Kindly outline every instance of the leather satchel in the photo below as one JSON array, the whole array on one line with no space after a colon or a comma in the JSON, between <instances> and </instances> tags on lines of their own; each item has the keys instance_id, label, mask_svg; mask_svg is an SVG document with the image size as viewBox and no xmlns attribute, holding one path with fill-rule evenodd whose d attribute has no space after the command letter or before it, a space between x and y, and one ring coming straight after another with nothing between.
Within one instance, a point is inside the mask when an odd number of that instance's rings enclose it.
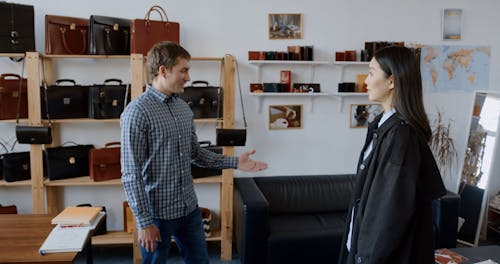
<instances>
[{"instance_id":1,"label":"leather satchel","mask_svg":"<svg viewBox=\"0 0 500 264\"><path fill-rule=\"evenodd\" d=\"M216 141L218 146L245 146L246 142L246 129L231 129L217 128L216 131Z\"/></svg>"},{"instance_id":2,"label":"leather satchel","mask_svg":"<svg viewBox=\"0 0 500 264\"><path fill-rule=\"evenodd\" d=\"M126 55L130 54L130 19L91 15L89 23L89 35L90 41L89 52L90 54L111 55Z\"/></svg>"},{"instance_id":3,"label":"leather satchel","mask_svg":"<svg viewBox=\"0 0 500 264\"><path fill-rule=\"evenodd\" d=\"M179 44L180 36L179 31L180 27L178 22L169 21L166 13L162 7L155 5L149 9L144 19L134 19L131 23L131 53L141 53L146 56L148 52L156 43L163 41L171 41ZM160 13L161 21L151 20L150 17L152 12Z\"/></svg>"},{"instance_id":4,"label":"leather satchel","mask_svg":"<svg viewBox=\"0 0 500 264\"><path fill-rule=\"evenodd\" d=\"M78 85L77 86L75 80L65 79L56 80L56 85L49 85L46 90L42 85L41 90L42 96L47 95L48 107L46 107L45 99L41 101L42 111L42 118L47 118L47 110L50 114L50 118L56 119L79 118L89 118L88 93L88 86ZM67 82L74 84L72 85L59 85Z\"/></svg>"},{"instance_id":5,"label":"leather satchel","mask_svg":"<svg viewBox=\"0 0 500 264\"><path fill-rule=\"evenodd\" d=\"M114 179L120 179L121 177L120 151L120 147L110 147L113 146L119 146L121 142L109 142L111 143L106 143L104 148L96 149L91 149L89 155L89 162L90 178L94 181L104 181Z\"/></svg>"},{"instance_id":6,"label":"leather satchel","mask_svg":"<svg viewBox=\"0 0 500 264\"><path fill-rule=\"evenodd\" d=\"M0 53L23 53L27 51L35 51L34 8L30 5L24 5L12 3L8 3L1 1L0 6Z\"/></svg>"},{"instance_id":7,"label":"leather satchel","mask_svg":"<svg viewBox=\"0 0 500 264\"><path fill-rule=\"evenodd\" d=\"M130 102L130 93L128 89L129 85L122 84L122 81L118 79L108 79L104 81L104 84L94 85L89 87L90 101L90 117L100 119L119 118L125 107L128 102ZM115 82L119 84L112 85L108 83Z\"/></svg>"},{"instance_id":8,"label":"leather satchel","mask_svg":"<svg viewBox=\"0 0 500 264\"><path fill-rule=\"evenodd\" d=\"M191 164L191 173L193 177L194 178L198 178L212 176L222 175L222 169L218 169L206 168L199 166L194 160ZM222 148L222 147L212 145L210 141L203 141L199 142L201 148L203 148L211 151L215 153L222 154L223 149Z\"/></svg>"},{"instance_id":9,"label":"leather satchel","mask_svg":"<svg viewBox=\"0 0 500 264\"><path fill-rule=\"evenodd\" d=\"M17 125L15 130L16 136L18 142L24 144L50 144L52 141L51 126L33 126L21 125Z\"/></svg>"},{"instance_id":10,"label":"leather satchel","mask_svg":"<svg viewBox=\"0 0 500 264\"><path fill-rule=\"evenodd\" d=\"M211 87L207 81L193 81L191 85L184 88L184 92L178 96L187 102L193 112L195 119L200 118L215 118L222 114L223 106L218 104L222 104L222 95L220 87L212 86Z\"/></svg>"},{"instance_id":11,"label":"leather satchel","mask_svg":"<svg viewBox=\"0 0 500 264\"><path fill-rule=\"evenodd\" d=\"M3 177L6 182L13 182L18 181L27 180L31 179L30 168L30 151L26 152L15 152L3 154L0 157L2 165L2 173L1 173Z\"/></svg>"},{"instance_id":12,"label":"leather satchel","mask_svg":"<svg viewBox=\"0 0 500 264\"><path fill-rule=\"evenodd\" d=\"M89 20L84 18L70 17L64 16L46 15L45 20L45 54L88 54L88 40Z\"/></svg>"},{"instance_id":13,"label":"leather satchel","mask_svg":"<svg viewBox=\"0 0 500 264\"><path fill-rule=\"evenodd\" d=\"M50 148L46 148L45 157L47 166L48 178L52 180L64 179L69 178L85 176L89 176L89 151L93 148L93 145L77 145L75 146L63 146Z\"/></svg>"},{"instance_id":14,"label":"leather satchel","mask_svg":"<svg viewBox=\"0 0 500 264\"><path fill-rule=\"evenodd\" d=\"M23 78L16 74L8 73L0 75L0 120L11 119L16 119L19 97L21 98L19 111L19 118L28 118L27 91L27 79Z\"/></svg>"}]
</instances>

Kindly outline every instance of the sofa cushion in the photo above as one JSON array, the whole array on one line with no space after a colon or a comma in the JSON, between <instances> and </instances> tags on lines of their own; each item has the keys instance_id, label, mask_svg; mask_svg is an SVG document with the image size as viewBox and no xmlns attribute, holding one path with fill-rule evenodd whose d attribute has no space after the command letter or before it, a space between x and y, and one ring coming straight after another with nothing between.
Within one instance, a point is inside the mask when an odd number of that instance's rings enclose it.
<instances>
[{"instance_id":1,"label":"sofa cushion","mask_svg":"<svg viewBox=\"0 0 500 264\"><path fill-rule=\"evenodd\" d=\"M253 178L266 198L269 204L269 211L271 215L275 214L292 213L310 213L321 212L346 211L348 208L354 184L354 175L350 174L344 175L321 175L299 176L285 176L259 177Z\"/></svg>"},{"instance_id":2,"label":"sofa cushion","mask_svg":"<svg viewBox=\"0 0 500 264\"><path fill-rule=\"evenodd\" d=\"M333 263L337 261L341 246L342 238L346 223L346 217L345 212L341 213L302 214L298 215L279 215L271 216L269 220L269 227L270 233L268 239L268 263Z\"/></svg>"}]
</instances>

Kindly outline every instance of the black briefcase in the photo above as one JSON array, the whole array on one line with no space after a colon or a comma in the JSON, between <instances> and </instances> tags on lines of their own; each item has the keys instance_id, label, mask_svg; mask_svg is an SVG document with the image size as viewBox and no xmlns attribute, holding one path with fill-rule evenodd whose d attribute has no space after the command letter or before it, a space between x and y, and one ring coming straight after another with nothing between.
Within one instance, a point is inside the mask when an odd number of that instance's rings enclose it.
<instances>
[{"instance_id":1,"label":"black briefcase","mask_svg":"<svg viewBox=\"0 0 500 264\"><path fill-rule=\"evenodd\" d=\"M1 174L6 182L13 182L18 181L27 180L31 179L30 168L30 151L26 152L15 152L3 154L0 156L1 168Z\"/></svg>"},{"instance_id":2,"label":"black briefcase","mask_svg":"<svg viewBox=\"0 0 500 264\"><path fill-rule=\"evenodd\" d=\"M27 51L35 51L34 19L34 8L30 5L24 5L12 3L0 2L0 53L23 53Z\"/></svg>"},{"instance_id":3,"label":"black briefcase","mask_svg":"<svg viewBox=\"0 0 500 264\"><path fill-rule=\"evenodd\" d=\"M89 118L88 91L88 86L80 85L76 85L75 80L61 79L56 81L56 85L49 85L46 90L42 85L41 90L42 99L47 91L48 110L51 119L83 118ZM42 118L47 119L47 116L45 104L45 100L41 99L41 104ZM59 85L65 82L73 83L73 85Z\"/></svg>"},{"instance_id":4,"label":"black briefcase","mask_svg":"<svg viewBox=\"0 0 500 264\"><path fill-rule=\"evenodd\" d=\"M118 79L108 79L104 81L104 84L94 85L89 87L90 116L94 118L99 119L119 118L125 107L128 102L130 102L130 92L128 89L129 85L122 84L122 81ZM110 85L111 82L115 82L119 84L114 85Z\"/></svg>"},{"instance_id":5,"label":"black briefcase","mask_svg":"<svg viewBox=\"0 0 500 264\"><path fill-rule=\"evenodd\" d=\"M89 49L89 54L112 55L125 55L130 54L130 26L131 20L127 19L112 17L91 15L89 23L89 38L90 42Z\"/></svg>"},{"instance_id":6,"label":"black briefcase","mask_svg":"<svg viewBox=\"0 0 500 264\"><path fill-rule=\"evenodd\" d=\"M195 118L217 118L218 116L217 112L219 111L219 116L222 116L222 112L223 108L220 102L223 102L222 95L220 87L212 86L211 87L207 81L193 81L191 85L184 88L184 92L179 95L179 97L186 101L191 108L193 112Z\"/></svg>"},{"instance_id":7,"label":"black briefcase","mask_svg":"<svg viewBox=\"0 0 500 264\"><path fill-rule=\"evenodd\" d=\"M204 177L222 175L222 169L219 169L205 168L193 161L191 164L191 171L193 178L197 178ZM212 145L210 141L201 141L200 143L199 141L200 147L201 147L216 153L221 154L223 150L222 147Z\"/></svg>"},{"instance_id":8,"label":"black briefcase","mask_svg":"<svg viewBox=\"0 0 500 264\"><path fill-rule=\"evenodd\" d=\"M85 176L89 176L89 150L95 147L92 145L78 145L74 146L63 146L51 148L46 148L45 156L47 167L48 177L50 180L54 180Z\"/></svg>"}]
</instances>

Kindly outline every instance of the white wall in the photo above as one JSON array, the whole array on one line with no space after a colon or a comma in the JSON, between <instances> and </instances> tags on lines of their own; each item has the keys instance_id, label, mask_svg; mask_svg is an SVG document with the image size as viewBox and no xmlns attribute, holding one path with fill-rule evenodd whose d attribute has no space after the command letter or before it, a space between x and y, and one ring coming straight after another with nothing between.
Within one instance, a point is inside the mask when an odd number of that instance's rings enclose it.
<instances>
[{"instance_id":1,"label":"white wall","mask_svg":"<svg viewBox=\"0 0 500 264\"><path fill-rule=\"evenodd\" d=\"M251 1L215 0L209 1L173 0L161 3L166 9L170 19L181 23L181 43L194 57L211 56L222 56L227 53L235 55L239 62L244 101L249 127L246 148L237 148L237 153L253 148L257 149L256 159L268 161L270 168L256 175L334 174L354 172L358 154L364 140L365 129L349 129L349 103L367 103L364 98L349 98L345 100L343 109L339 112L339 101L334 98L321 97L312 101L302 98L265 98L260 113L257 108L257 99L249 95L248 84L256 81L256 67L247 63L247 50L285 50L287 45L315 45L315 60L330 60L335 51L350 49L361 50L365 41L385 40L412 43L446 45L488 45L492 46L490 89L500 90L499 61L500 36L493 30L500 22L497 12L500 7L500 2L493 0L474 1L456 0L410 0L404 1L386 0L372 1L368 0L350 1L346 0L280 1ZM106 1L86 0L47 1L20 0L16 2L35 5L36 45L38 51L44 52L44 15L49 14L82 17L88 17L92 14L134 18L142 18L149 7L158 1L110 0ZM456 189L466 138L466 129L472 105L472 93L457 92L444 94L425 94L425 103L430 118L435 117L436 105L445 113L445 118L453 120L452 132L459 155L459 163L450 174L443 177L449 189ZM60 60L55 63L55 69L59 77L72 78L81 83L97 83L113 76L129 82L129 65L127 60L106 61L98 60ZM60 195L65 205L87 202L106 205L110 214L109 229L121 229L123 191L118 187L65 187ZM92 143L101 148L105 142L119 139L118 125L87 124L67 125L62 126L62 142L69 140L85 143ZM268 40L267 35L267 13L303 13L304 38L300 40ZM271 104L304 104L303 128L298 130L274 131L267 130L267 107ZM463 40L456 42L441 41L441 8L463 8ZM0 188L0 204L16 203L22 213L29 213L31 209L30 189L26 187L14 188ZM334 92L339 78L338 69L333 66L318 66L314 80L321 82L323 91ZM192 62L192 80L204 79L218 85L218 65L210 62ZM213 186L196 186L201 205L217 210L219 202L217 188ZM301 67L267 67L263 75L266 81L278 81L280 70L290 68L294 74L293 81L304 81L308 69ZM14 138L14 124L0 124L0 137L12 142ZM0 72L20 72L20 65L0 58ZM213 125L198 125L200 139L214 139ZM355 74L365 72L365 68L356 67L346 71L346 81L354 81ZM241 109L237 103L236 121L241 124ZM236 171L236 176L248 176L252 175ZM311 101L314 107L310 112ZM19 150L27 148L22 145Z\"/></svg>"}]
</instances>

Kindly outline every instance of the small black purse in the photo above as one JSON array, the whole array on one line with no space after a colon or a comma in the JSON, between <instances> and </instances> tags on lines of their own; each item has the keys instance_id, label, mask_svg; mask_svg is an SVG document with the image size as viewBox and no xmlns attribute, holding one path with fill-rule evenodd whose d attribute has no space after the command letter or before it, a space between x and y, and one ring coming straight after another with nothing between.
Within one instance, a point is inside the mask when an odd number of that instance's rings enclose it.
<instances>
[{"instance_id":1,"label":"small black purse","mask_svg":"<svg viewBox=\"0 0 500 264\"><path fill-rule=\"evenodd\" d=\"M246 144L247 124L245 112L243 102L240 80L238 66L238 64L235 60L236 68L236 72L238 79L238 86L240 94L240 98L242 110L244 125L244 129L228 128L223 128L223 122L219 122L220 120L219 114L220 112L218 109L217 113L217 117L218 121L216 127L216 146L245 146ZM218 106L219 107L223 104L219 102ZM219 123L222 123L222 127L219 127ZM222 97L221 95L219 101Z\"/></svg>"},{"instance_id":2,"label":"small black purse","mask_svg":"<svg viewBox=\"0 0 500 264\"><path fill-rule=\"evenodd\" d=\"M39 126L19 125L19 121L21 100L22 78L21 76L19 87L19 93L17 110L16 117L16 126L15 130L18 143L23 144L48 144L52 143L51 122L50 118L48 113L47 92L44 93L44 97L47 114L49 126ZM24 71L24 64L25 66L24 59L22 69L21 75ZM45 83L45 81L43 85L46 91L47 88ZM42 68L43 70L43 63Z\"/></svg>"}]
</instances>

